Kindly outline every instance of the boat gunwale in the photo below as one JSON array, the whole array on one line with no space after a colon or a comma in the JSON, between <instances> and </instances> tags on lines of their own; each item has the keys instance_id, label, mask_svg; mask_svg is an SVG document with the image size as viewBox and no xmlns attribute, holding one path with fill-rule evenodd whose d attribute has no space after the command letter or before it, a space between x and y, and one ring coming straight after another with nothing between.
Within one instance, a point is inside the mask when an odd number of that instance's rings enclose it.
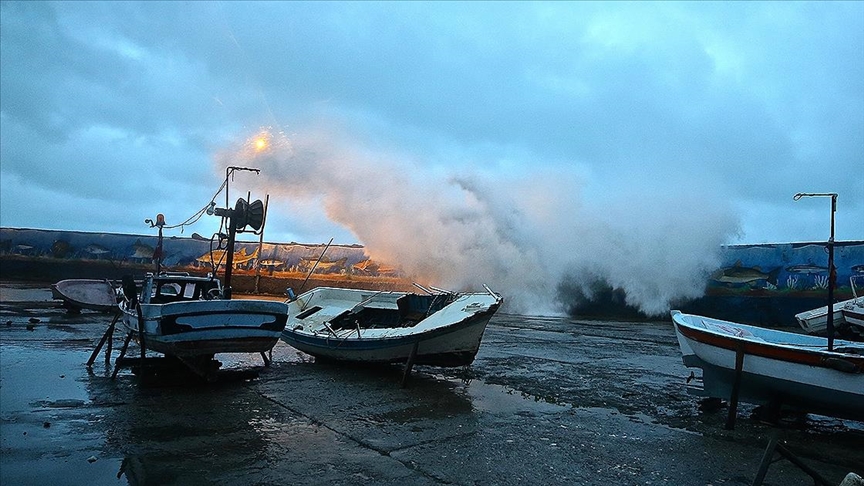
<instances>
[{"instance_id":1,"label":"boat gunwale","mask_svg":"<svg viewBox=\"0 0 864 486\"><path fill-rule=\"evenodd\" d=\"M677 319L678 315L685 316L694 316L689 314L680 313L673 316L673 321L678 332L684 337L706 345L735 352L740 348L745 354L791 363L820 367L828 369L837 369L827 361L833 359L839 359L853 365L856 370L847 372L851 374L864 373L864 355L856 355L823 349L807 349L788 344L765 341L758 341L751 338L723 333L706 328L700 328L688 322ZM713 319L711 320L736 326L742 326L734 323ZM753 326L747 326L742 329L749 330ZM848 345L855 345L850 341ZM842 345L848 344L842 341Z\"/></svg>"}]
</instances>

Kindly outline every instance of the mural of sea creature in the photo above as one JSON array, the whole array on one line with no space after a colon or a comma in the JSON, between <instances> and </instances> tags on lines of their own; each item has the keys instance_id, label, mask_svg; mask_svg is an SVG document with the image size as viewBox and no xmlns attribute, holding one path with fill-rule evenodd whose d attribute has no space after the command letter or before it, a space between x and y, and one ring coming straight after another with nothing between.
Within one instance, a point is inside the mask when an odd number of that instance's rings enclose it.
<instances>
[{"instance_id":1,"label":"mural of sea creature","mask_svg":"<svg viewBox=\"0 0 864 486\"><path fill-rule=\"evenodd\" d=\"M83 251L87 254L93 258L104 258L111 251L104 247L97 244L90 244L85 247Z\"/></svg>"},{"instance_id":2,"label":"mural of sea creature","mask_svg":"<svg viewBox=\"0 0 864 486\"><path fill-rule=\"evenodd\" d=\"M313 258L301 258L297 269L302 272L308 272L314 268L314 273L337 273L345 269L347 257L332 261L325 258L319 262L317 257Z\"/></svg>"},{"instance_id":3,"label":"mural of sea creature","mask_svg":"<svg viewBox=\"0 0 864 486\"><path fill-rule=\"evenodd\" d=\"M357 263L352 266L353 271L359 274L366 274L374 276L396 276L400 274L399 270L397 268L390 266L368 259Z\"/></svg>"},{"instance_id":4,"label":"mural of sea creature","mask_svg":"<svg viewBox=\"0 0 864 486\"><path fill-rule=\"evenodd\" d=\"M786 268L787 271L791 273L808 274L820 274L828 272L828 268L810 263L808 264L794 265Z\"/></svg>"},{"instance_id":5,"label":"mural of sea creature","mask_svg":"<svg viewBox=\"0 0 864 486\"><path fill-rule=\"evenodd\" d=\"M130 257L134 259L139 259L152 260L155 251L154 247L143 243L138 239L133 245L133 253Z\"/></svg>"},{"instance_id":6,"label":"mural of sea creature","mask_svg":"<svg viewBox=\"0 0 864 486\"><path fill-rule=\"evenodd\" d=\"M859 264L851 267L851 273L854 274L864 274L864 264Z\"/></svg>"},{"instance_id":7,"label":"mural of sea creature","mask_svg":"<svg viewBox=\"0 0 864 486\"><path fill-rule=\"evenodd\" d=\"M212 257L210 252L206 253L196 259L200 263L210 265L211 263L224 264L226 261L225 254L225 250L212 250ZM234 252L233 261L235 268L239 265L244 264L258 257L258 251L257 247L251 254L247 254L245 247L240 249L242 250Z\"/></svg>"},{"instance_id":8,"label":"mural of sea creature","mask_svg":"<svg viewBox=\"0 0 864 486\"><path fill-rule=\"evenodd\" d=\"M52 255L56 258L65 258L70 251L71 247L70 243L64 240L55 240L51 248Z\"/></svg>"},{"instance_id":9,"label":"mural of sea creature","mask_svg":"<svg viewBox=\"0 0 864 486\"><path fill-rule=\"evenodd\" d=\"M16 253L24 255L27 255L32 253L35 247L33 245L25 244L19 244L14 247Z\"/></svg>"},{"instance_id":10,"label":"mural of sea creature","mask_svg":"<svg viewBox=\"0 0 864 486\"><path fill-rule=\"evenodd\" d=\"M285 261L280 260L267 259L269 260L260 260L258 265L272 271L277 270L285 266Z\"/></svg>"},{"instance_id":11,"label":"mural of sea creature","mask_svg":"<svg viewBox=\"0 0 864 486\"><path fill-rule=\"evenodd\" d=\"M755 282L764 280L776 286L778 275L783 267L778 267L767 273L763 272L758 266L754 267L742 267L740 261L733 266L724 268L717 271L711 276L712 280L724 283L739 284Z\"/></svg>"}]
</instances>

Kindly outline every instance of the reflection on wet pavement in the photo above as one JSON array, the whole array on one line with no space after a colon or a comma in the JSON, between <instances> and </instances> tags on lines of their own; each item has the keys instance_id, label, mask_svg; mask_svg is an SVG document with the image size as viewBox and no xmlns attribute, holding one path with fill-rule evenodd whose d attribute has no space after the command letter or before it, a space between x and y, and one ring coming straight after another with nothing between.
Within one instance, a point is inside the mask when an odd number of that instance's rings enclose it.
<instances>
[{"instance_id":1,"label":"reflection on wet pavement","mask_svg":"<svg viewBox=\"0 0 864 486\"><path fill-rule=\"evenodd\" d=\"M488 329L475 364L467 368L445 369L417 366L407 388L400 388L401 368L323 364L281 343L274 349L272 366L264 369L259 355L218 356L226 369L260 369L259 379L206 385L190 381L145 387L126 369L111 381L111 368L100 355L91 371L83 365L112 316L89 312L73 316L41 303L4 303L0 307L0 398L2 446L0 481L4 484L52 483L81 484L592 484L750 484L770 434L781 433L793 449L831 479L864 470L864 424L811 415L804 430L775 428L750 420L741 420L735 431L723 431L724 413L700 413L696 399L686 394L683 384L689 370L684 369L669 322L608 322L507 315L495 316ZM806 477L789 463L778 463L769 470L769 484L805 484ZM122 337L115 335L115 356ZM26 329L33 317L40 321Z\"/></svg>"}]
</instances>

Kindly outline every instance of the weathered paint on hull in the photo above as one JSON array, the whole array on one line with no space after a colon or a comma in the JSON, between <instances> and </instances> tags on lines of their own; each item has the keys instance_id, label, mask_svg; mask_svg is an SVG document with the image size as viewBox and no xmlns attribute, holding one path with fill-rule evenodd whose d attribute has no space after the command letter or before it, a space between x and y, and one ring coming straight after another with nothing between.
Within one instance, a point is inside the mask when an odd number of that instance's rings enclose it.
<instances>
[{"instance_id":1,"label":"weathered paint on hull","mask_svg":"<svg viewBox=\"0 0 864 486\"><path fill-rule=\"evenodd\" d=\"M286 328L281 337L286 343L299 350L316 357L330 360L375 363L391 363L406 362L412 351L415 343L419 343L414 363L446 367L464 366L472 363L478 351L486 327L494 312L479 315L464 322L428 333L389 339L330 338L295 332Z\"/></svg>"},{"instance_id":2,"label":"weathered paint on hull","mask_svg":"<svg viewBox=\"0 0 864 486\"><path fill-rule=\"evenodd\" d=\"M225 353L252 353L269 351L276 343L287 321L287 306L278 302L237 300L233 301L209 301L152 305L142 305L141 313L144 319L144 338L146 348L164 354L187 357ZM124 308L123 324L137 339L138 331L138 314ZM218 310L210 310L215 302L227 306ZM268 313L264 308L273 308Z\"/></svg>"}]
</instances>

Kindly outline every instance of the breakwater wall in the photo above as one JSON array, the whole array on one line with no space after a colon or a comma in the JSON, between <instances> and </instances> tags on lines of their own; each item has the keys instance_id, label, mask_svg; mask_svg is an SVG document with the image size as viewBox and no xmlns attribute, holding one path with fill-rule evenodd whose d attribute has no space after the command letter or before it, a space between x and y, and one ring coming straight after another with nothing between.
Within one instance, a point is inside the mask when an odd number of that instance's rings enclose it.
<instances>
[{"instance_id":1,"label":"breakwater wall","mask_svg":"<svg viewBox=\"0 0 864 486\"><path fill-rule=\"evenodd\" d=\"M722 266L706 277L704 296L698 299L673 304L681 310L733 321L768 326L795 326L794 314L827 304L828 258L825 241L749 245L730 245L722 247ZM12 228L0 228L0 278L46 281L50 282L65 278L101 278L118 279L124 274L142 275L152 270L159 239L155 236ZM238 242L235 248L235 286L238 290L282 294L287 286L298 288L307 275L306 289L321 285L383 289L402 289L412 287L393 262L377 262L370 259L361 245L331 245L319 260L326 247L322 244ZM218 242L194 235L190 237L164 237L161 251L163 269L201 274L224 271L224 251L218 250ZM864 290L864 241L835 242L836 289L835 300L852 298L851 278L858 282L859 296ZM622 316L644 318L637 310L627 307L622 291L609 289L598 293L593 301L569 310L573 315L584 317Z\"/></svg>"}]
</instances>

